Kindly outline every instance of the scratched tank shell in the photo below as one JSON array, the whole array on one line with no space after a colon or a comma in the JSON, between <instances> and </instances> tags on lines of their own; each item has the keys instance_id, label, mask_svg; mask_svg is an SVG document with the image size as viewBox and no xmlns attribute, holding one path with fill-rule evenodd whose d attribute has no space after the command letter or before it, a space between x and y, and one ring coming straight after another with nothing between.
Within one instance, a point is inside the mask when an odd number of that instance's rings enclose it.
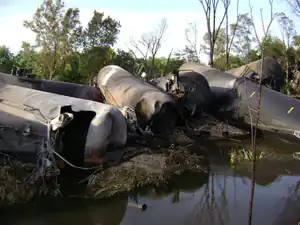
<instances>
[{"instance_id":1,"label":"scratched tank shell","mask_svg":"<svg viewBox=\"0 0 300 225\"><path fill-rule=\"evenodd\" d=\"M21 87L0 83L0 125L2 126L15 128L20 131L24 129L26 123L30 129L30 133L39 140L47 136L47 125L48 121L52 120L64 113L70 113L74 115L74 119L65 127L62 142L64 147L70 157L81 151L83 155L77 160L82 161L85 157L89 157L94 154L99 154L105 152L109 146L120 148L126 144L127 138L127 124L125 119L121 112L116 108L106 104L49 93ZM25 135L22 143L17 141L18 135L15 133L12 137L7 137L6 141L11 140L12 144L16 146L12 151L26 151L35 153L38 147L36 142L32 142L30 148L26 148L26 144L18 149L16 145L24 143L24 140L28 139L27 145L30 140L31 135ZM0 139L0 145L3 144ZM2 133L5 135L8 133Z\"/></svg>"},{"instance_id":2,"label":"scratched tank shell","mask_svg":"<svg viewBox=\"0 0 300 225\"><path fill-rule=\"evenodd\" d=\"M261 76L262 80L263 85L275 90L278 91L282 88L284 84L284 80L286 75L280 64L273 58L266 56L268 57L264 57L263 69L262 66L262 59L255 61L237 68L234 68L228 71L232 74L237 77L245 77L257 83L258 83Z\"/></svg>"},{"instance_id":3,"label":"scratched tank shell","mask_svg":"<svg viewBox=\"0 0 300 225\"><path fill-rule=\"evenodd\" d=\"M47 80L42 80L34 78L28 78L15 76L3 73L0 73L0 83L8 84L23 87L51 93L58 94L71 97L78 98L100 102L103 102L103 97L100 91L97 87L80 84Z\"/></svg>"},{"instance_id":4,"label":"scratched tank shell","mask_svg":"<svg viewBox=\"0 0 300 225\"><path fill-rule=\"evenodd\" d=\"M178 77L173 74L168 75L164 77L157 78L151 81L155 85L164 91L169 92L175 94L177 88L179 91L179 93L182 93L184 97L182 100L178 100L179 105L183 106L183 108L186 108L196 113L192 115L202 115L197 113L198 112L204 111L208 109L212 102L212 97L209 85L205 77L197 72L189 71L180 71Z\"/></svg>"},{"instance_id":5,"label":"scratched tank shell","mask_svg":"<svg viewBox=\"0 0 300 225\"><path fill-rule=\"evenodd\" d=\"M167 132L173 130L178 114L176 103L172 96L165 93L154 86L133 75L120 67L115 65L110 65L101 69L97 77L97 83L108 103L120 108L127 106L133 107L135 109L139 126L144 129L148 126L150 127L152 132L156 133Z\"/></svg>"},{"instance_id":6,"label":"scratched tank shell","mask_svg":"<svg viewBox=\"0 0 300 225\"><path fill-rule=\"evenodd\" d=\"M258 105L258 95L259 85L251 80L242 77L238 78L228 73L209 67L194 63L186 63L181 66L179 70L189 70L197 72L203 75L207 80L210 86L211 91L215 97L214 102L216 111L214 111L215 116L230 122L234 125L242 128L249 127L255 123L256 114ZM276 133L286 140L293 142L300 142L300 101L294 98L281 93L266 87L262 85L260 112L259 122L258 126L261 131Z\"/></svg>"}]
</instances>

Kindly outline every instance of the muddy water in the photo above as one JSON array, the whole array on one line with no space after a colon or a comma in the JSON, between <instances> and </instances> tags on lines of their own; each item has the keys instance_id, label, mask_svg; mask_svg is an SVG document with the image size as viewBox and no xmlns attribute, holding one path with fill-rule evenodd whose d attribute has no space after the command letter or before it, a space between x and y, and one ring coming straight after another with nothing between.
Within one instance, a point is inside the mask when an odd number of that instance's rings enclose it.
<instances>
[{"instance_id":1,"label":"muddy water","mask_svg":"<svg viewBox=\"0 0 300 225\"><path fill-rule=\"evenodd\" d=\"M89 202L74 200L62 200L42 202L19 208L0 212L1 225L77 225L157 225L189 225L193 224L210 225L240 225L247 224L248 218L251 181L251 167L247 161L235 167L229 162L226 152L233 147L237 148L249 146L249 141L238 143L219 142L206 143L205 148L214 150L208 154L211 164L209 175L201 174L187 174L182 178L175 180L167 190L150 190L133 197L124 196L114 200L103 202ZM291 158L291 154L285 153L295 147L281 145L280 143L269 143L265 141L259 144L259 149L268 153L264 159L258 161L257 176L252 224L259 225L297 225L300 221L300 161ZM135 204L147 204L148 208L143 212Z\"/></svg>"}]
</instances>

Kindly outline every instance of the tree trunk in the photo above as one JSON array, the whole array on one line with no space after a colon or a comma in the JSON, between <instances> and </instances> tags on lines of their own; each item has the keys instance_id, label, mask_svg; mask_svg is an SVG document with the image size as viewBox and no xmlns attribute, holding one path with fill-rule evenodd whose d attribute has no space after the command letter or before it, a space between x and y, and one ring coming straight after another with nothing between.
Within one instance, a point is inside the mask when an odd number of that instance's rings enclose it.
<instances>
[{"instance_id":1,"label":"tree trunk","mask_svg":"<svg viewBox=\"0 0 300 225\"><path fill-rule=\"evenodd\" d=\"M210 55L209 64L213 69L214 63L214 46L211 42L210 47Z\"/></svg>"},{"instance_id":2,"label":"tree trunk","mask_svg":"<svg viewBox=\"0 0 300 225\"><path fill-rule=\"evenodd\" d=\"M228 14L226 11L226 69L228 72L229 68L229 41L228 26Z\"/></svg>"},{"instance_id":3,"label":"tree trunk","mask_svg":"<svg viewBox=\"0 0 300 225\"><path fill-rule=\"evenodd\" d=\"M289 64L287 55L285 56L286 66L286 82L285 80L286 84L286 91L288 95L290 95L290 91L289 80Z\"/></svg>"}]
</instances>

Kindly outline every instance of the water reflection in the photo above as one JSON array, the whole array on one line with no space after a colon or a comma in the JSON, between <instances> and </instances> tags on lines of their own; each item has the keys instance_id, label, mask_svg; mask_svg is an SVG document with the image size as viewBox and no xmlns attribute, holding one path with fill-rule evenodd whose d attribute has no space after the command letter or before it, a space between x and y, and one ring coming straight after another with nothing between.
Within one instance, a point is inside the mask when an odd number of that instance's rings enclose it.
<instances>
[{"instance_id":1,"label":"water reflection","mask_svg":"<svg viewBox=\"0 0 300 225\"><path fill-rule=\"evenodd\" d=\"M28 207L21 207L17 209L1 211L0 215L1 219L1 225L67 225L71 224L78 225L119 225L121 222L126 211L128 201L126 197L122 199L113 200L106 202L88 202L80 200L64 200L39 202L33 205L29 205Z\"/></svg>"},{"instance_id":2,"label":"water reflection","mask_svg":"<svg viewBox=\"0 0 300 225\"><path fill-rule=\"evenodd\" d=\"M299 210L300 206L300 194L299 187L300 185L299 180L296 185L292 186L288 195L285 200L285 201L282 212L277 216L275 225L282 225L299 224L300 220Z\"/></svg>"},{"instance_id":3,"label":"water reflection","mask_svg":"<svg viewBox=\"0 0 300 225\"><path fill-rule=\"evenodd\" d=\"M159 189L154 189L132 194L129 201L126 197L99 203L88 203L84 201L61 201L31 205L24 210L24 207L19 210L4 211L0 213L1 219L1 224L26 225L44 225L48 224L65 225L71 224L78 225L130 225L134 224L141 225L163 225L167 224L178 225L191 225L195 224L208 225L236 225L247 224L251 183L251 163L243 163L234 168L229 164L226 152L232 148L245 147L250 146L250 141L237 142L208 142L204 145L209 151L208 157L211 161L210 168L210 174L198 173L188 173L171 181L167 187ZM283 152L284 148L273 141L273 143L267 143L263 142L259 144L259 149L277 154L275 159L258 161L257 168L257 175L252 224L262 225L291 225L300 223L300 169L298 160L292 159L291 154ZM132 207L134 201L139 204L147 203L148 209L143 212L137 207Z\"/></svg>"},{"instance_id":4,"label":"water reflection","mask_svg":"<svg viewBox=\"0 0 300 225\"><path fill-rule=\"evenodd\" d=\"M140 196L139 201L144 202L149 206L144 215L134 209L127 209L125 216L121 224L138 224L145 225L156 224L160 225L167 224L190 225L194 224L209 225L234 225L247 224L248 216L251 181L242 171L236 171L236 175L219 172L214 171L211 175L208 182L202 187L196 191L192 192L181 191L175 205L171 194L167 196L162 196L155 200L149 196ZM300 179L300 176L291 176L283 173L279 174L273 174L269 173L270 177L266 176L266 182L262 181L263 185L256 184L256 190L254 203L253 220L253 224L297 224L296 221L300 222L300 192L295 192L295 186ZM288 209L293 202L293 210ZM274 181L273 177L279 177ZM290 190L293 189L293 195ZM268 183L267 187L264 183ZM298 204L296 208L295 203Z\"/></svg>"}]
</instances>

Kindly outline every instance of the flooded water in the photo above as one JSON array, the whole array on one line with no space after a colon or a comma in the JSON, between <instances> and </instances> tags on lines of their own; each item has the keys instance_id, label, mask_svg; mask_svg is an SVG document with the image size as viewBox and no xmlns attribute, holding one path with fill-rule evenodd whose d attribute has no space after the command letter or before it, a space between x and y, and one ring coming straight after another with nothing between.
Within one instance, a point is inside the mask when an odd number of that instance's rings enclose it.
<instances>
[{"instance_id":1,"label":"flooded water","mask_svg":"<svg viewBox=\"0 0 300 225\"><path fill-rule=\"evenodd\" d=\"M0 212L1 220L1 225L106 225L186 225L198 224L205 225L239 225L248 224L249 204L251 185L251 164L246 162L234 168L221 150L231 149L231 144L224 143L214 143L214 154L209 155L211 165L210 174L197 173L193 174L187 174L182 178L173 181L171 187L164 191L152 190L140 194L135 198L125 196L110 201L90 202L75 200L59 200L36 203L25 207ZM289 153L276 153L276 160L266 158L257 164L257 180L255 186L255 192L252 224L259 225L297 225L300 221L300 178L300 161L293 159ZM259 149L273 153L284 147L284 152L288 152L288 148L276 143L271 144L265 141L259 144ZM141 211L136 204L147 204L147 210ZM247 143L240 143L240 146L247 146ZM207 145L206 149L211 149L212 146Z\"/></svg>"}]
</instances>

